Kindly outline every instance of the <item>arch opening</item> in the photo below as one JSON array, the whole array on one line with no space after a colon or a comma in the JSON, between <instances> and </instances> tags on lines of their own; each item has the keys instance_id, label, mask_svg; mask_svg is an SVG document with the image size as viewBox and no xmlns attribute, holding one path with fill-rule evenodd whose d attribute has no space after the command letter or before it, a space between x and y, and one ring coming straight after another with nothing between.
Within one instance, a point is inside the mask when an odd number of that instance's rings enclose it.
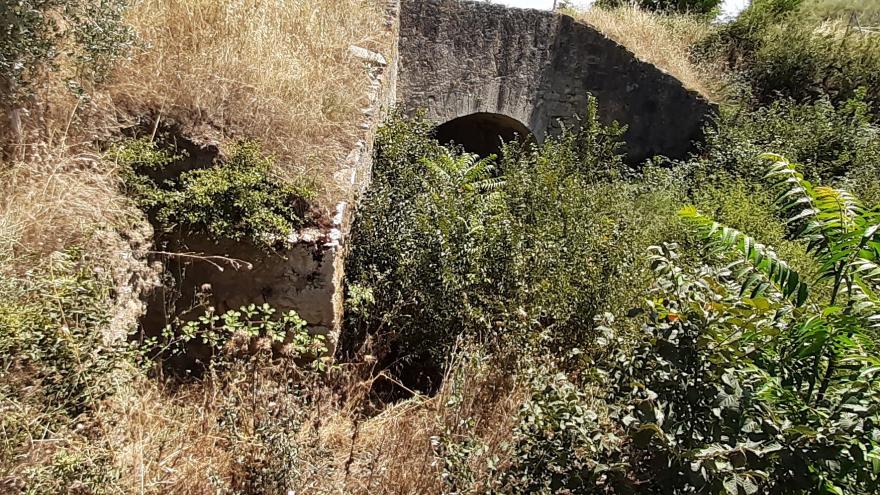
<instances>
[{"instance_id":1,"label":"arch opening","mask_svg":"<svg viewBox=\"0 0 880 495\"><path fill-rule=\"evenodd\" d=\"M517 139L526 140L534 140L534 136L530 130L518 120L501 114L480 112L459 117L446 122L436 127L435 136L441 144L453 143L462 146L465 151L485 157L491 154L500 154L502 142L510 142Z\"/></svg>"}]
</instances>

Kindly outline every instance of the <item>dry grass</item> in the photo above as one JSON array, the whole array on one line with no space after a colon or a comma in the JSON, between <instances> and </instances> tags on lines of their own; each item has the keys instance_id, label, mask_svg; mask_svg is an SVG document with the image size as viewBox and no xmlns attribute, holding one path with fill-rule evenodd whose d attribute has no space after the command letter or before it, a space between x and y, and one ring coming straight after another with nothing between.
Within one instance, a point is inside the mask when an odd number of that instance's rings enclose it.
<instances>
[{"instance_id":1,"label":"dry grass","mask_svg":"<svg viewBox=\"0 0 880 495\"><path fill-rule=\"evenodd\" d=\"M390 42L384 0L136 0L128 18L146 44L129 60L121 61L109 82L100 88L87 85L92 98L80 102L66 89L63 79L75 73L69 60L59 60L61 73L42 82L24 114L22 130L16 132L5 117L0 123L7 163L0 165L0 264L25 266L38 256L84 243L98 228L127 226L131 217L130 206L118 192L116 175L93 152L95 143L118 135L121 117L160 116L174 121L198 137L218 140L248 138L263 141L265 150L276 156L287 178L312 181L333 195L331 180L342 158L353 146L362 118L363 98L369 81L363 62L349 54L351 44L381 50Z\"/></svg>"},{"instance_id":2,"label":"dry grass","mask_svg":"<svg viewBox=\"0 0 880 495\"><path fill-rule=\"evenodd\" d=\"M282 172L291 178L312 180L325 187L341 159L350 150L359 131L369 81L363 62L352 56L348 47L355 45L381 51L390 43L390 33L386 26L385 1L372 0L136 0L129 19L149 46L119 69L109 90L116 103L136 113L159 113L209 137L258 139L280 160Z\"/></svg>"},{"instance_id":3,"label":"dry grass","mask_svg":"<svg viewBox=\"0 0 880 495\"><path fill-rule=\"evenodd\" d=\"M800 11L818 20L839 19L847 21L854 17L856 22L863 27L867 27L880 28L880 3L864 0L808 0L800 5Z\"/></svg>"},{"instance_id":4,"label":"dry grass","mask_svg":"<svg viewBox=\"0 0 880 495\"><path fill-rule=\"evenodd\" d=\"M31 157L27 162L17 162L0 171L0 263L0 273L5 269L26 269L37 259L59 250L86 244L99 229L123 225L135 217L130 205L121 198L114 173L98 156L91 154L74 154L62 146Z\"/></svg>"},{"instance_id":5,"label":"dry grass","mask_svg":"<svg viewBox=\"0 0 880 495\"><path fill-rule=\"evenodd\" d=\"M211 478L223 476L234 467L235 453L226 437L217 435L217 409L210 404L211 397L199 389L184 390L175 395L163 390L152 381L140 380L107 401L94 414L99 420L102 439L121 473L120 486L122 493L181 493L189 494L212 493Z\"/></svg>"},{"instance_id":6,"label":"dry grass","mask_svg":"<svg viewBox=\"0 0 880 495\"><path fill-rule=\"evenodd\" d=\"M680 80L684 86L716 101L724 99L723 89L724 85L719 75L721 71L719 67L714 67L707 63L697 64L691 56L690 48L710 34L713 27L700 17L678 14L663 14L649 12L630 5L610 9L595 7L588 10L571 12L576 18L593 26L634 53L638 58L654 65Z\"/></svg>"},{"instance_id":7,"label":"dry grass","mask_svg":"<svg viewBox=\"0 0 880 495\"><path fill-rule=\"evenodd\" d=\"M494 362L471 355L453 363L438 394L432 398L417 397L390 407L378 415L364 420L348 415L332 415L326 427L314 431L319 447L336 453L332 463L325 464L322 470L298 487L297 493L405 494L444 493L442 441L477 442L487 449L471 459L467 467L478 481L488 482L492 477L487 471L487 460L495 456L504 464L503 442L509 441L518 409L528 397L528 390L513 381ZM489 486L476 486L473 493L487 492Z\"/></svg>"},{"instance_id":8,"label":"dry grass","mask_svg":"<svg viewBox=\"0 0 880 495\"><path fill-rule=\"evenodd\" d=\"M26 131L19 143L10 143L18 159L0 165L0 278L11 272L20 275L54 251L83 246L100 257L113 249L102 242L100 232L109 228L125 228L139 219L119 192L116 174L92 150L92 140L115 135L115 116L161 115L204 137L217 139L256 138L276 155L289 177L326 183L358 134L364 92L369 81L362 62L349 55L350 44L382 51L388 41L384 15L384 0L137 0L130 19L149 46L118 68L105 91L80 107L51 80L31 110ZM301 390L289 391L287 376L268 369L225 375L214 382L169 390L132 369L131 382L75 422L76 431L45 432L50 439L28 453L11 472L27 478L21 469L48 467L55 453L73 452L103 470L106 458L120 475L107 492L132 493L217 493L228 486L249 494L254 473L264 470L286 476L296 470L295 493L439 493L442 463L435 463L433 437L447 435L479 438L489 447L484 456L498 452L527 393L485 361L459 362L438 396L416 398L367 415L369 382L352 376L341 381L308 385L309 404L302 402ZM296 465L285 464L277 438L289 440L299 448ZM21 419L39 423L42 412L36 409ZM114 270L112 255L101 268Z\"/></svg>"},{"instance_id":9,"label":"dry grass","mask_svg":"<svg viewBox=\"0 0 880 495\"><path fill-rule=\"evenodd\" d=\"M374 416L365 413L374 406L367 397L372 379L358 379L362 372L348 369L334 380L306 385L308 404L281 384L289 372L264 367L262 372L226 375L217 387L206 384L187 386L174 391L160 390L155 383L143 380L109 400L97 412L101 442L122 475L118 489L126 493L214 493L221 488L245 492L332 494L414 494L442 492L442 462L437 462L437 437L478 440L488 447L483 454L472 459L472 466L479 479L489 479L485 460L495 455L503 456L502 443L509 438L518 408L527 397L527 390L514 383L487 360L473 359L457 362L441 391L433 398L419 396L389 407ZM265 481L274 475L289 476L293 482L282 489ZM295 443L293 463L285 462L285 444ZM253 478L259 471L265 478Z\"/></svg>"}]
</instances>

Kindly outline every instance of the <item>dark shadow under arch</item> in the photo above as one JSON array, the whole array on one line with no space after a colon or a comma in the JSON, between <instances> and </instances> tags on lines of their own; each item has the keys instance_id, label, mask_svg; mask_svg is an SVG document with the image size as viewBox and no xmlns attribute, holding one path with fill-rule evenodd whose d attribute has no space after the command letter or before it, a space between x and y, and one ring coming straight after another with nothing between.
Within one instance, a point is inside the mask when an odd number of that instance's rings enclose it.
<instances>
[{"instance_id":1,"label":"dark shadow under arch","mask_svg":"<svg viewBox=\"0 0 880 495\"><path fill-rule=\"evenodd\" d=\"M442 124L435 129L435 137L442 144L454 143L461 146L468 152L477 154L483 158L491 154L499 154L502 142L509 142L517 139L534 140L534 135L526 126L516 119L501 114L480 112L453 119Z\"/></svg>"}]
</instances>

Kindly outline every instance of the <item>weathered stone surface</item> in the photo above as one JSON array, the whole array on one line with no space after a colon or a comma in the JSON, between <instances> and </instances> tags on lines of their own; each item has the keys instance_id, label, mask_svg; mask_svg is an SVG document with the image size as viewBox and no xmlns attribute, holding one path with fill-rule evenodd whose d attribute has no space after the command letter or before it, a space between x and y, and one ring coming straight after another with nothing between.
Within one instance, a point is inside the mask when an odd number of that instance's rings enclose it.
<instances>
[{"instance_id":1,"label":"weathered stone surface","mask_svg":"<svg viewBox=\"0 0 880 495\"><path fill-rule=\"evenodd\" d=\"M591 27L566 16L543 11L508 8L483 2L452 0L408 0L403 3L400 24L400 70L398 88L398 104L407 111L427 110L427 117L440 123L478 112L497 113L514 118L526 125L539 141L557 128L557 120L570 123L575 115L584 114L588 92L599 98L601 118L627 124L628 160L635 162L657 154L680 158L690 150L692 141L700 136L702 126L714 107L698 94L687 90L674 78L650 64L640 61L630 52Z\"/></svg>"}]
</instances>

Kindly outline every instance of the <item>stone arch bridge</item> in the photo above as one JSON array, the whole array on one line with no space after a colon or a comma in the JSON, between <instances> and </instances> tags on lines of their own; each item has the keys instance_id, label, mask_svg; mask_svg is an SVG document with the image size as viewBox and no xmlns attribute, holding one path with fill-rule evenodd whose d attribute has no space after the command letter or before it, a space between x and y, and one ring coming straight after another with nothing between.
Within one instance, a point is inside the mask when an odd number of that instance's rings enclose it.
<instances>
[{"instance_id":1,"label":"stone arch bridge","mask_svg":"<svg viewBox=\"0 0 880 495\"><path fill-rule=\"evenodd\" d=\"M638 162L655 154L678 158L687 154L714 107L697 93L684 88L678 80L639 58L592 27L566 16L538 10L514 9L488 3L456 0L403 0L400 13L399 66L396 103L408 114L425 109L427 118L441 124L437 136L442 140L452 140L481 155L498 148L499 136L505 139L528 131L539 141L558 128L558 121L569 122L585 111L588 93L598 97L600 116L605 121L616 120L628 126L626 151L628 162Z\"/></svg>"}]
</instances>

